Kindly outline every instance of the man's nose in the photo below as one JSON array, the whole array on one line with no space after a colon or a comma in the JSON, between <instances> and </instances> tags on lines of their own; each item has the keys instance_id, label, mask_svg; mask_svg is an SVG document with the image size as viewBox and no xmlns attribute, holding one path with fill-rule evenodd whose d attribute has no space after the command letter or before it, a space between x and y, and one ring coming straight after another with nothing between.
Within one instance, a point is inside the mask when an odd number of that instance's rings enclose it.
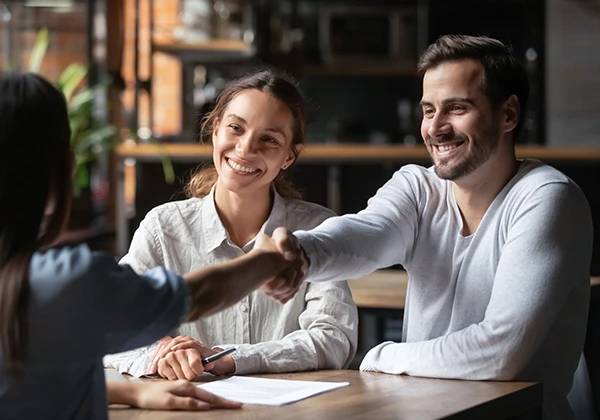
<instances>
[{"instance_id":1,"label":"man's nose","mask_svg":"<svg viewBox=\"0 0 600 420\"><path fill-rule=\"evenodd\" d=\"M437 137L449 134L452 130L451 124L447 120L444 116L440 114L436 114L430 121L427 132L430 137Z\"/></svg>"}]
</instances>

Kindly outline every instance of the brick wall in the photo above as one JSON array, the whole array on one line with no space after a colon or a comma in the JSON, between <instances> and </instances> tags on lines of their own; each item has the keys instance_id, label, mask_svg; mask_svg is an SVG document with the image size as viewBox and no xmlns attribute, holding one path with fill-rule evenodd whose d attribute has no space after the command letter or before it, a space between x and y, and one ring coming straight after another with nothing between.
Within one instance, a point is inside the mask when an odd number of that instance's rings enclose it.
<instances>
[{"instance_id":1,"label":"brick wall","mask_svg":"<svg viewBox=\"0 0 600 420\"><path fill-rule=\"evenodd\" d=\"M149 4L148 0L140 0L140 76L144 79L148 77L151 64L153 68L153 100L154 132L155 136L178 134L181 128L181 72L179 60L160 53L155 53L152 60L149 53L150 40L148 12ZM135 16L134 0L125 0L125 44L123 62L123 74L128 88L123 96L124 106L132 110L134 102L134 20ZM179 23L179 2L174 0L154 0L154 41L168 41L173 39L172 32ZM140 102L140 127L148 126L148 99L144 95Z\"/></svg>"}]
</instances>

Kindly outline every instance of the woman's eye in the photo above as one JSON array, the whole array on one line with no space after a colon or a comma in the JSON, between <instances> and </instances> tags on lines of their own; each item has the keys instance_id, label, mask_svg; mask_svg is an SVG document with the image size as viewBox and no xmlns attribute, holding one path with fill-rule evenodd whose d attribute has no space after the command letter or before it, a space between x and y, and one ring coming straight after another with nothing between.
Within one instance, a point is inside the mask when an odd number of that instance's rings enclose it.
<instances>
[{"instance_id":1,"label":"woman's eye","mask_svg":"<svg viewBox=\"0 0 600 420\"><path fill-rule=\"evenodd\" d=\"M241 131L241 127L235 124L231 124L227 126L231 131L236 132L237 132Z\"/></svg>"},{"instance_id":2,"label":"woman's eye","mask_svg":"<svg viewBox=\"0 0 600 420\"><path fill-rule=\"evenodd\" d=\"M275 144L279 144L279 142L275 139L271 137L264 137L264 140L268 143Z\"/></svg>"}]
</instances>

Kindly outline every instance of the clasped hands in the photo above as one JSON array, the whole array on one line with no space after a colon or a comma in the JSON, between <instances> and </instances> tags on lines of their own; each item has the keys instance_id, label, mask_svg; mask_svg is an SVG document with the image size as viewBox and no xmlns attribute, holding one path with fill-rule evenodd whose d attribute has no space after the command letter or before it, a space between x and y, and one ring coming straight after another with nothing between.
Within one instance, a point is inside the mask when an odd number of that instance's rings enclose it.
<instances>
[{"instance_id":1,"label":"clasped hands","mask_svg":"<svg viewBox=\"0 0 600 420\"><path fill-rule=\"evenodd\" d=\"M157 347L149 368L151 374L157 374L170 380L183 379L192 380L205 372L209 372L218 376L232 374L235 372L235 362L231 355L227 355L214 362L203 365L202 360L222 350L209 348L192 338L187 336L179 336L174 338L167 336L160 340Z\"/></svg>"},{"instance_id":2,"label":"clasped hands","mask_svg":"<svg viewBox=\"0 0 600 420\"><path fill-rule=\"evenodd\" d=\"M260 249L268 251L276 251L282 254L287 261L291 262L290 267L278 276L261 286L260 289L263 293L281 303L285 303L294 297L303 281L309 266L309 262L298 241L291 231L282 227L278 227L273 233L272 238L265 235L258 235L254 249Z\"/></svg>"}]
</instances>

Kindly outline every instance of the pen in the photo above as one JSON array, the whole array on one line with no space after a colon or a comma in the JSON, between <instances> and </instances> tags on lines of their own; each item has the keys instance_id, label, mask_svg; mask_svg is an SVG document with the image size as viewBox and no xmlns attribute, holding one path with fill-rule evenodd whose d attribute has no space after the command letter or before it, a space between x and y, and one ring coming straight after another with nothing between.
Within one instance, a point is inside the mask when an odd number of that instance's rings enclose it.
<instances>
[{"instance_id":1,"label":"pen","mask_svg":"<svg viewBox=\"0 0 600 420\"><path fill-rule=\"evenodd\" d=\"M236 351L236 350L235 346L226 350L217 353L206 358L202 360L202 364L205 365L209 363L213 362L219 359L224 356Z\"/></svg>"}]
</instances>

